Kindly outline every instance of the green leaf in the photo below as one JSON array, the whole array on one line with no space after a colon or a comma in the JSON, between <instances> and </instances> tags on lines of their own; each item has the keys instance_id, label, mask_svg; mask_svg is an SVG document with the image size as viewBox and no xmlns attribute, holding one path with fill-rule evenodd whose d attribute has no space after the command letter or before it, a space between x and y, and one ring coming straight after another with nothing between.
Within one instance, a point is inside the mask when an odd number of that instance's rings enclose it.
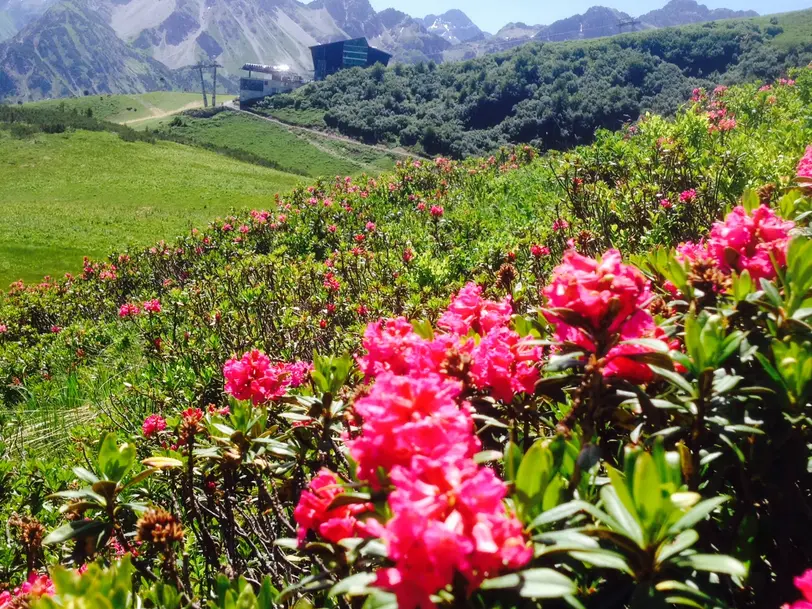
<instances>
[{"instance_id":1,"label":"green leaf","mask_svg":"<svg viewBox=\"0 0 812 609\"><path fill-rule=\"evenodd\" d=\"M120 482L134 465L136 460L136 450L135 446L128 444L117 445L116 435L111 432L106 435L102 442L98 457L99 466L100 472L107 481Z\"/></svg>"},{"instance_id":2,"label":"green leaf","mask_svg":"<svg viewBox=\"0 0 812 609\"><path fill-rule=\"evenodd\" d=\"M658 550L656 558L658 562L664 562L673 557L678 555L695 544L699 537L698 533L694 529L689 529L681 532L671 543L661 546Z\"/></svg>"},{"instance_id":3,"label":"green leaf","mask_svg":"<svg viewBox=\"0 0 812 609\"><path fill-rule=\"evenodd\" d=\"M486 580L482 583L481 588L485 590L500 589L513 589L518 591L519 595L525 598L558 598L576 593L577 588L574 582L554 569L538 568Z\"/></svg>"},{"instance_id":4,"label":"green leaf","mask_svg":"<svg viewBox=\"0 0 812 609\"><path fill-rule=\"evenodd\" d=\"M695 554L685 557L680 560L680 565L701 571L727 574L735 577L744 578L747 574L747 569L744 564L732 557L724 555L700 554Z\"/></svg>"},{"instance_id":5,"label":"green leaf","mask_svg":"<svg viewBox=\"0 0 812 609\"><path fill-rule=\"evenodd\" d=\"M604 486L601 491L601 498L608 514L614 519L615 523L605 522L618 533L623 535L634 541L641 548L644 544L643 532L640 524L637 520L624 506L620 500L614 487L610 486Z\"/></svg>"},{"instance_id":6,"label":"green leaf","mask_svg":"<svg viewBox=\"0 0 812 609\"><path fill-rule=\"evenodd\" d=\"M521 511L526 516L530 516L540 511L543 494L553 474L553 457L551 451L542 441L537 441L525 455L518 469L515 482L515 495Z\"/></svg>"},{"instance_id":7,"label":"green leaf","mask_svg":"<svg viewBox=\"0 0 812 609\"><path fill-rule=\"evenodd\" d=\"M43 545L52 545L60 543L76 538L96 537L108 528L108 524L97 521L83 521L69 522L53 531L43 539Z\"/></svg>"},{"instance_id":8,"label":"green leaf","mask_svg":"<svg viewBox=\"0 0 812 609\"><path fill-rule=\"evenodd\" d=\"M369 593L370 587L377 579L377 575L373 573L357 573L342 580L335 584L329 591L328 596L331 598L342 595L353 596L361 596Z\"/></svg>"},{"instance_id":9,"label":"green leaf","mask_svg":"<svg viewBox=\"0 0 812 609\"><path fill-rule=\"evenodd\" d=\"M681 389L689 395L693 395L693 387L683 376L675 372L664 369L653 365L648 365L654 373L664 378L674 385Z\"/></svg>"},{"instance_id":10,"label":"green leaf","mask_svg":"<svg viewBox=\"0 0 812 609\"><path fill-rule=\"evenodd\" d=\"M515 481L517 473L523 457L522 451L514 442L509 441L505 447L504 464L506 481L511 482Z\"/></svg>"},{"instance_id":11,"label":"green leaf","mask_svg":"<svg viewBox=\"0 0 812 609\"><path fill-rule=\"evenodd\" d=\"M597 568L606 568L620 571L632 575L633 571L629 564L621 554L607 550L599 549L598 550L572 551L569 554L575 559Z\"/></svg>"}]
</instances>

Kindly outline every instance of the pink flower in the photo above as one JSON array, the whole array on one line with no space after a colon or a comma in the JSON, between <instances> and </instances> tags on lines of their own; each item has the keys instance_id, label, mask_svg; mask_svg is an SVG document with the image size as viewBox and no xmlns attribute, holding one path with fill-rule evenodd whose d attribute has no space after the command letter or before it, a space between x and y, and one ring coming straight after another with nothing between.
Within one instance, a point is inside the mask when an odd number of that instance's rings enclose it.
<instances>
[{"instance_id":1,"label":"pink flower","mask_svg":"<svg viewBox=\"0 0 812 609\"><path fill-rule=\"evenodd\" d=\"M783 609L812 609L812 569L808 570L800 576L794 578L794 583L803 596L803 600L796 601L790 605L784 605Z\"/></svg>"},{"instance_id":2,"label":"pink flower","mask_svg":"<svg viewBox=\"0 0 812 609\"><path fill-rule=\"evenodd\" d=\"M337 226L334 224L332 224L328 226L328 232L333 233L335 233L337 230Z\"/></svg>"},{"instance_id":3,"label":"pink flower","mask_svg":"<svg viewBox=\"0 0 812 609\"><path fill-rule=\"evenodd\" d=\"M517 393L533 393L537 382L540 377L538 368L534 364L541 359L541 348L527 345L516 332L502 326L489 333L473 348L471 374L475 385L480 389L490 388L493 397L509 404Z\"/></svg>"},{"instance_id":4,"label":"pink flower","mask_svg":"<svg viewBox=\"0 0 812 609\"><path fill-rule=\"evenodd\" d=\"M426 209L426 204L423 202L419 202L416 207L417 210L422 212L423 211Z\"/></svg>"},{"instance_id":5,"label":"pink flower","mask_svg":"<svg viewBox=\"0 0 812 609\"><path fill-rule=\"evenodd\" d=\"M713 225L708 242L708 253L724 272L748 270L752 278L756 280L761 278L772 279L777 275L773 261L781 268L786 265L786 253L789 241L789 232L794 226L794 222L781 220L770 207L763 205L748 214L742 206L737 207L725 218L724 222L717 222Z\"/></svg>"},{"instance_id":6,"label":"pink flower","mask_svg":"<svg viewBox=\"0 0 812 609\"><path fill-rule=\"evenodd\" d=\"M183 420L192 425L196 425L202 421L204 414L202 410L194 407L190 407L181 412L181 416Z\"/></svg>"},{"instance_id":7,"label":"pink flower","mask_svg":"<svg viewBox=\"0 0 812 609\"><path fill-rule=\"evenodd\" d=\"M33 600L38 599L44 596L51 596L55 594L55 588L53 582L47 574L40 575L35 572L31 572L27 580L14 590L13 594L6 591L0 593L0 609L5 609L13 604L16 600L24 601L18 606L28 606Z\"/></svg>"},{"instance_id":8,"label":"pink flower","mask_svg":"<svg viewBox=\"0 0 812 609\"><path fill-rule=\"evenodd\" d=\"M563 231L569 228L569 224L566 220L562 218L558 218L553 222L552 226L552 230L555 232Z\"/></svg>"},{"instance_id":9,"label":"pink flower","mask_svg":"<svg viewBox=\"0 0 812 609\"><path fill-rule=\"evenodd\" d=\"M695 189L689 189L682 192L679 196L680 202L685 203L690 203L694 201L697 197L697 193Z\"/></svg>"},{"instance_id":10,"label":"pink flower","mask_svg":"<svg viewBox=\"0 0 812 609\"><path fill-rule=\"evenodd\" d=\"M425 370L438 373L447 351L458 342L451 336L441 335L430 341L423 339L415 332L411 323L403 317L392 319L383 319L369 324L364 332L363 346L368 355L357 357L359 368L367 377L375 377L386 372L392 372L399 375L408 375L413 372L417 374Z\"/></svg>"},{"instance_id":11,"label":"pink flower","mask_svg":"<svg viewBox=\"0 0 812 609\"><path fill-rule=\"evenodd\" d=\"M51 333L57 334L61 332L62 330L62 328L60 326L56 325L52 325L50 329Z\"/></svg>"},{"instance_id":12,"label":"pink flower","mask_svg":"<svg viewBox=\"0 0 812 609\"><path fill-rule=\"evenodd\" d=\"M467 581L469 590L475 590L483 580L507 569L519 569L532 558L532 551L523 536L521 524L506 511L502 501L506 494L506 488L491 469L478 466L469 459L430 459L416 456L410 468L398 467L391 472L395 490L388 499L394 516L380 533L387 547L388 556L396 565L379 571L376 584L395 593L400 607L419 607L429 609L435 606L429 597L452 583L457 572Z\"/></svg>"},{"instance_id":13,"label":"pink flower","mask_svg":"<svg viewBox=\"0 0 812 609\"><path fill-rule=\"evenodd\" d=\"M801 159L797 167L797 176L798 182L808 187L812 187L812 145L808 145L804 155Z\"/></svg>"},{"instance_id":14,"label":"pink flower","mask_svg":"<svg viewBox=\"0 0 812 609\"><path fill-rule=\"evenodd\" d=\"M550 249L546 246L536 244L532 244L530 248L531 255L535 258L539 258L543 256L547 256L550 255Z\"/></svg>"},{"instance_id":15,"label":"pink flower","mask_svg":"<svg viewBox=\"0 0 812 609\"><path fill-rule=\"evenodd\" d=\"M403 250L402 258L405 264L411 261L414 257L414 252L411 248L407 248Z\"/></svg>"},{"instance_id":16,"label":"pink flower","mask_svg":"<svg viewBox=\"0 0 812 609\"><path fill-rule=\"evenodd\" d=\"M155 299L151 299L143 303L143 310L148 313L161 313L161 304L159 300Z\"/></svg>"},{"instance_id":17,"label":"pink flower","mask_svg":"<svg viewBox=\"0 0 812 609\"><path fill-rule=\"evenodd\" d=\"M227 223L226 223L222 225L221 230L224 232L229 232L233 230L233 226L231 224Z\"/></svg>"},{"instance_id":18,"label":"pink flower","mask_svg":"<svg viewBox=\"0 0 812 609\"><path fill-rule=\"evenodd\" d=\"M374 232L376 229L376 223L370 221L366 223L365 227L368 232Z\"/></svg>"},{"instance_id":19,"label":"pink flower","mask_svg":"<svg viewBox=\"0 0 812 609\"><path fill-rule=\"evenodd\" d=\"M362 432L359 437L347 441L350 453L358 465L358 478L377 486L379 468L386 474L396 466L408 466L416 454L436 458L445 456L461 458L472 456L479 448L479 442L473 434L473 423L467 406L460 408L456 401L461 391L461 384L430 372L421 373L419 377L405 377L386 372L378 376L368 395L357 400L354 406L356 414L363 418Z\"/></svg>"},{"instance_id":20,"label":"pink flower","mask_svg":"<svg viewBox=\"0 0 812 609\"><path fill-rule=\"evenodd\" d=\"M551 306L572 310L584 318L589 324L593 333L606 332L613 333L618 331L636 310L646 306L651 298L649 283L640 271L633 267L621 263L621 254L616 250L608 250L599 262L570 250L564 253L562 264L554 269L550 284L543 291ZM560 328L567 325L556 322ZM568 334L568 329L562 334Z\"/></svg>"},{"instance_id":21,"label":"pink flower","mask_svg":"<svg viewBox=\"0 0 812 609\"><path fill-rule=\"evenodd\" d=\"M659 201L659 203L660 207L664 209L670 209L674 206L673 205L668 198L664 198Z\"/></svg>"},{"instance_id":22,"label":"pink flower","mask_svg":"<svg viewBox=\"0 0 812 609\"><path fill-rule=\"evenodd\" d=\"M0 324L0 334L4 334L7 333L8 329L7 325L5 324Z\"/></svg>"},{"instance_id":23,"label":"pink flower","mask_svg":"<svg viewBox=\"0 0 812 609\"><path fill-rule=\"evenodd\" d=\"M331 291L336 292L340 290L340 283L333 272L327 271L324 276L323 283L324 287Z\"/></svg>"},{"instance_id":24,"label":"pink flower","mask_svg":"<svg viewBox=\"0 0 812 609\"><path fill-rule=\"evenodd\" d=\"M651 351L642 345L620 343L640 338L661 338L665 335L655 326L652 316L645 308L652 298L649 283L638 269L621 263L620 253L616 250L608 250L599 262L570 251L565 253L563 263L553 270L552 282L543 291L551 306L563 311L550 311L545 315L555 327L557 336L560 341L574 344L588 352L595 353L606 362L603 372L604 377L619 377L634 383L644 383L654 378L650 368L630 357ZM574 312L582 321L574 325L566 321Z\"/></svg>"},{"instance_id":25,"label":"pink flower","mask_svg":"<svg viewBox=\"0 0 812 609\"><path fill-rule=\"evenodd\" d=\"M346 538L367 536L363 524L357 520L357 515L374 509L372 505L355 503L331 508L331 504L336 498L344 493L344 489L340 484L335 474L323 468L311 482L308 489L302 493L294 512L294 517L298 525L297 536L300 545L304 542L308 532L312 530L331 543L337 543Z\"/></svg>"},{"instance_id":26,"label":"pink flower","mask_svg":"<svg viewBox=\"0 0 812 609\"><path fill-rule=\"evenodd\" d=\"M272 365L268 357L257 349L244 354L241 359L232 359L226 362L223 371L226 380L225 391L239 400L251 400L254 405L259 405L278 398L284 395L291 384L293 374L286 364Z\"/></svg>"},{"instance_id":27,"label":"pink flower","mask_svg":"<svg viewBox=\"0 0 812 609\"><path fill-rule=\"evenodd\" d=\"M432 205L430 209L430 213L432 217L437 218L441 218L444 214L444 209L442 206L436 205Z\"/></svg>"},{"instance_id":28,"label":"pink flower","mask_svg":"<svg viewBox=\"0 0 812 609\"><path fill-rule=\"evenodd\" d=\"M288 381L291 388L297 388L301 386L310 379L310 374L313 369L312 363L301 361L296 362L283 365L289 375Z\"/></svg>"},{"instance_id":29,"label":"pink flower","mask_svg":"<svg viewBox=\"0 0 812 609\"><path fill-rule=\"evenodd\" d=\"M438 327L458 335L463 336L474 330L477 334L484 335L494 328L506 326L509 322L512 312L510 296L499 302L482 299L482 288L471 282L461 289L453 298L447 310L443 313L438 321Z\"/></svg>"},{"instance_id":30,"label":"pink flower","mask_svg":"<svg viewBox=\"0 0 812 609\"><path fill-rule=\"evenodd\" d=\"M118 312L119 317L123 319L129 317L137 316L140 312L140 308L135 304L126 303L121 305Z\"/></svg>"},{"instance_id":31,"label":"pink flower","mask_svg":"<svg viewBox=\"0 0 812 609\"><path fill-rule=\"evenodd\" d=\"M142 432L145 438L149 438L166 429L167 424L164 418L156 414L146 417L142 425Z\"/></svg>"}]
</instances>

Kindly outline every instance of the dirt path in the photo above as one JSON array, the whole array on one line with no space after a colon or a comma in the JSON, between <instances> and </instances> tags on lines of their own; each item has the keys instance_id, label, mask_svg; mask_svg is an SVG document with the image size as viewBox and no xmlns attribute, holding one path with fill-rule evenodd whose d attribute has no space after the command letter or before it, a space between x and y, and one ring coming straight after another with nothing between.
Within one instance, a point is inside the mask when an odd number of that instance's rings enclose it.
<instances>
[{"instance_id":1,"label":"dirt path","mask_svg":"<svg viewBox=\"0 0 812 609\"><path fill-rule=\"evenodd\" d=\"M224 106L234 111L242 113L265 120L283 127L294 133L300 132L353 145L374 149L382 153L389 154L403 158L409 159L414 158L427 158L420 155L387 148L383 146L366 144L350 138L305 127L292 125L271 117L261 115L248 111L240 109L236 101L232 101L224 103Z\"/></svg>"},{"instance_id":2,"label":"dirt path","mask_svg":"<svg viewBox=\"0 0 812 609\"><path fill-rule=\"evenodd\" d=\"M130 125L135 124L149 120L168 117L184 111L203 107L202 100L189 103L180 108L166 111L163 111L158 108L153 106L149 108L150 114L149 116L142 117L125 121L119 124Z\"/></svg>"}]
</instances>

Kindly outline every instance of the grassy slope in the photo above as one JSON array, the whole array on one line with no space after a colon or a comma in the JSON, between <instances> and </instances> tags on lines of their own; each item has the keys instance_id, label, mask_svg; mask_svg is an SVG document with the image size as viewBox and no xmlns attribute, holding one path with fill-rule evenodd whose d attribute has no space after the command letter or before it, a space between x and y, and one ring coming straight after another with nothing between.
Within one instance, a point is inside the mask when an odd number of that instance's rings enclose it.
<instances>
[{"instance_id":1,"label":"grassy slope","mask_svg":"<svg viewBox=\"0 0 812 609\"><path fill-rule=\"evenodd\" d=\"M190 106L202 107L202 96L198 93L168 92L152 92L143 94L125 95L108 95L80 97L42 101L28 104L33 107L59 106L63 103L67 109L76 109L81 112L91 109L94 117L119 123L134 121L140 121L133 124L133 128L142 126L141 121L145 122L158 113L175 112ZM230 100L234 96L222 96L217 102Z\"/></svg>"},{"instance_id":2,"label":"grassy slope","mask_svg":"<svg viewBox=\"0 0 812 609\"><path fill-rule=\"evenodd\" d=\"M173 132L198 142L220 146L242 151L276 162L284 170L306 171L310 177L360 174L364 172L372 173L391 168L394 163L391 157L363 146L355 146L315 136L300 136L283 127L262 119L231 112L222 112L210 118L183 118L184 126L168 128Z\"/></svg>"},{"instance_id":3,"label":"grassy slope","mask_svg":"<svg viewBox=\"0 0 812 609\"><path fill-rule=\"evenodd\" d=\"M40 135L32 139L17 140L0 130L0 182L3 186L4 213L0 217L0 287L18 279L36 280L46 274L59 275L80 270L82 255L101 257L130 245L145 245L162 238L171 238L193 226L205 225L211 218L235 208L262 206L275 192L291 188L300 177L240 162L204 150L165 142L154 144L124 142L112 134L81 131L56 135Z\"/></svg>"}]
</instances>

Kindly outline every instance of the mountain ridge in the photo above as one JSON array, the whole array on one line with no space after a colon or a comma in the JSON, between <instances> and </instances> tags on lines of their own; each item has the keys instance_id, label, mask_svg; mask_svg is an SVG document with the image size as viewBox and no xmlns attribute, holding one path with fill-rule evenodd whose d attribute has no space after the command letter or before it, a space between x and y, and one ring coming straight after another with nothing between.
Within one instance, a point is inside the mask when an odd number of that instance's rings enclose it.
<instances>
[{"instance_id":1,"label":"mountain ridge","mask_svg":"<svg viewBox=\"0 0 812 609\"><path fill-rule=\"evenodd\" d=\"M368 0L314 0L308 4L292 0L0 0L0 37L27 20L29 21L0 45L0 98L29 99L92 92L138 93L149 87L195 86L193 74L177 72L202 60L216 60L224 65L223 76L236 75L244 62L287 64L306 75L313 69L309 46L352 37L366 37L372 45L392 53L395 62L446 61L466 59L510 48L531 41L556 41L612 35L621 32L721 18L751 16L755 12L708 8L692 0L675 0L636 19L623 12L603 6L590 7L585 13L544 25L508 24L493 35L481 30L462 10L453 10L418 18L394 9L375 10ZM61 27L54 15L67 16L67 26Z\"/></svg>"}]
</instances>

